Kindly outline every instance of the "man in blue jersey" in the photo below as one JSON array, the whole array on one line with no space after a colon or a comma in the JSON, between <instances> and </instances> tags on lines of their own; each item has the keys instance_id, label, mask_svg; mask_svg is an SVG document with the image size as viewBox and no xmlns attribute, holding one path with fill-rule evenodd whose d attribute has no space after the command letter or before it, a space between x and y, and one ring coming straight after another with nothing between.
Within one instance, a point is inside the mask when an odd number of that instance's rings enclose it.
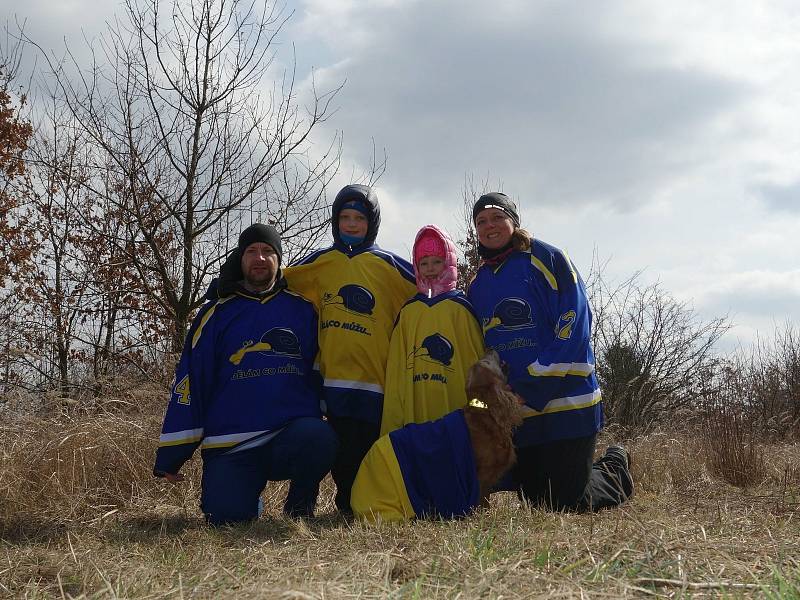
<instances>
[{"instance_id":1,"label":"man in blue jersey","mask_svg":"<svg viewBox=\"0 0 800 600\"><path fill-rule=\"evenodd\" d=\"M153 474L176 483L184 479L179 469L200 445L203 459L201 506L208 522L215 525L253 520L259 515L259 498L268 481L289 480L290 484L283 510L288 516L313 516L320 481L330 469L337 451L336 435L320 414L320 379L313 369L318 347L318 316L312 303L288 290L280 269L282 249L278 232L269 225L255 224L242 231L238 242L243 280L220 286L215 279L206 295L208 300L196 317L187 336L164 421Z\"/></svg>"}]
</instances>

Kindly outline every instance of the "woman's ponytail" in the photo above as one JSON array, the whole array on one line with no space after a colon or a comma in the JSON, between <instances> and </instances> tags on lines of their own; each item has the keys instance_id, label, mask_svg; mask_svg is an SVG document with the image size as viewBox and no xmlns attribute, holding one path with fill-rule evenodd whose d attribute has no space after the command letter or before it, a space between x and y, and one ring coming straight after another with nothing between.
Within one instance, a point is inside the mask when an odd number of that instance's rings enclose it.
<instances>
[{"instance_id":1,"label":"woman's ponytail","mask_svg":"<svg viewBox=\"0 0 800 600\"><path fill-rule=\"evenodd\" d=\"M532 235L526 230L517 226L514 230L511 237L511 245L515 251L527 251L531 249Z\"/></svg>"}]
</instances>

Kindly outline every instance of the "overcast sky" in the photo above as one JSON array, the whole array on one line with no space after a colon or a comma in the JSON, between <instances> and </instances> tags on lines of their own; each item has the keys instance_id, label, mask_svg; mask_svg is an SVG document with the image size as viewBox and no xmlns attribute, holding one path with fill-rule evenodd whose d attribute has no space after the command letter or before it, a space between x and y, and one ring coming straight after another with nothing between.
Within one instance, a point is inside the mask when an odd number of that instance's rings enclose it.
<instances>
[{"instance_id":1,"label":"overcast sky","mask_svg":"<svg viewBox=\"0 0 800 600\"><path fill-rule=\"evenodd\" d=\"M464 177L487 178L519 202L524 225L538 237L568 251L581 272L587 273L594 253L608 262L607 277L620 280L640 269L646 281L658 281L677 298L690 302L706 318L728 314L736 325L725 344L750 343L758 331L767 335L787 318L800 324L800 34L800 2L779 0L542 2L527 0L293 0L285 8L295 13L280 38L283 61L294 43L299 75L307 79L313 67L319 90L347 81L336 102L338 110L317 136L324 141L338 131L344 135L344 176L367 165L374 143L388 152L388 169L378 185L384 220L378 242L406 256L417 228L432 221L456 234ZM79 0L0 0L3 13L27 19L27 33L49 47L96 36L116 5Z\"/></svg>"}]
</instances>

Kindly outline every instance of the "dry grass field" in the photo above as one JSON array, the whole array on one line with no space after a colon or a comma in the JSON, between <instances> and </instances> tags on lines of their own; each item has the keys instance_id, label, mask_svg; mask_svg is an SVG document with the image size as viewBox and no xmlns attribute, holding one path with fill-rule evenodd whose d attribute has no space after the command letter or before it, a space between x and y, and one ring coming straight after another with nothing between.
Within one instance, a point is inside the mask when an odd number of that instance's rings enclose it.
<instances>
[{"instance_id":1,"label":"dry grass field","mask_svg":"<svg viewBox=\"0 0 800 600\"><path fill-rule=\"evenodd\" d=\"M278 516L284 487L276 483L266 491L267 514L252 525L213 530L204 525L198 509L199 456L186 469L187 481L177 487L151 477L150 470L163 407L161 394L151 389L122 390L116 400L48 412L50 416L2 417L0 424L0 596L19 598L533 598L714 597L800 598L800 448L788 444L759 448L764 457L752 487L742 490L709 473L715 469L708 457L716 443L707 433L655 434L627 441L633 454L636 495L626 507L593 515L557 514L523 508L512 494L495 495L491 509L457 522L419 522L397 525L367 526L342 520L333 510L331 485L325 482L318 519L296 522Z\"/></svg>"}]
</instances>

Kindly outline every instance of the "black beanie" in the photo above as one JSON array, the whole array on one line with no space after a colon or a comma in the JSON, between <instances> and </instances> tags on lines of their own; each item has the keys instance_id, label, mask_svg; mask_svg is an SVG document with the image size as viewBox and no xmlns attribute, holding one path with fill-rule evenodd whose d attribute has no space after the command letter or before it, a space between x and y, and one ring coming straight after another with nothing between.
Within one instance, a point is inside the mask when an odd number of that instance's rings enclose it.
<instances>
[{"instance_id":1,"label":"black beanie","mask_svg":"<svg viewBox=\"0 0 800 600\"><path fill-rule=\"evenodd\" d=\"M249 245L259 242L268 244L274 249L277 255L279 264L282 258L282 249L280 236L275 228L270 225L255 223L243 230L240 235L238 241L238 249L241 256Z\"/></svg>"},{"instance_id":2,"label":"black beanie","mask_svg":"<svg viewBox=\"0 0 800 600\"><path fill-rule=\"evenodd\" d=\"M473 207L472 215L474 224L479 212L488 208L493 208L501 210L511 218L516 227L520 226L519 216L517 212L517 208L513 201L505 194L500 192L492 192L483 195L476 201Z\"/></svg>"}]
</instances>

